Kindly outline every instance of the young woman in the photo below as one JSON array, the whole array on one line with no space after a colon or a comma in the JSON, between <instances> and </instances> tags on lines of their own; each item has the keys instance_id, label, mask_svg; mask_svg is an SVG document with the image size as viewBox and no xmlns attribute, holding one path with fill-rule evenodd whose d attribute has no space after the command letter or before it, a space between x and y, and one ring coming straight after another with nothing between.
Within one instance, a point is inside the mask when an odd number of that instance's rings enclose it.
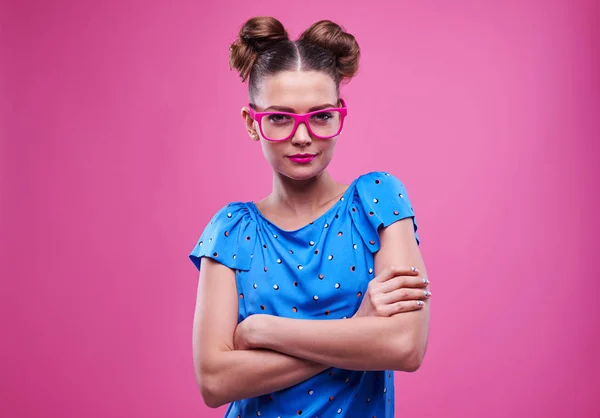
<instances>
[{"instance_id":1,"label":"young woman","mask_svg":"<svg viewBox=\"0 0 600 418\"><path fill-rule=\"evenodd\" d=\"M429 284L420 250L414 212L403 183L390 173L375 171L361 175L349 185L336 182L327 171L347 110L345 101L339 97L339 84L357 73L360 50L355 38L332 21L318 21L293 42L279 21L270 17L258 17L247 20L230 49L230 65L239 71L243 82L248 76L250 104L241 109L248 136L259 143L273 171L273 191L268 197L256 202L232 202L220 209L204 230L189 257L200 271L194 323L193 345L196 376L205 404L214 408L230 402L226 417L238 418L339 417L394 417L394 371L417 371L425 355L429 325Z\"/></svg>"}]
</instances>

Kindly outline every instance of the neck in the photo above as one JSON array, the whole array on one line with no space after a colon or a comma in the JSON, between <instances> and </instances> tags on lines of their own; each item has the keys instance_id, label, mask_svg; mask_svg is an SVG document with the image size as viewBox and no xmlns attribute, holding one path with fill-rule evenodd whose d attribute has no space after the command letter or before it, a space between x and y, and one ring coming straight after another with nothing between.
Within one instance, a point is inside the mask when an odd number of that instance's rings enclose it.
<instances>
[{"instance_id":1,"label":"neck","mask_svg":"<svg viewBox=\"0 0 600 418\"><path fill-rule=\"evenodd\" d=\"M328 203L340 193L339 189L340 185L331 177L328 171L324 171L316 177L305 180L294 180L275 172L273 176L273 192L268 198L270 206L279 208L296 215L301 216L305 215L309 216L319 211L320 208Z\"/></svg>"}]
</instances>

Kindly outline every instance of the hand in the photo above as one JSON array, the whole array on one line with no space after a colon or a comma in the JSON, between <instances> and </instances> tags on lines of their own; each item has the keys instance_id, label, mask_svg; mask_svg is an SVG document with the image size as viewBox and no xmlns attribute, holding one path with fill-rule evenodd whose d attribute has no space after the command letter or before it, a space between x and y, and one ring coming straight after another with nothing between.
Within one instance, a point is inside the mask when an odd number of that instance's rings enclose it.
<instances>
[{"instance_id":1,"label":"hand","mask_svg":"<svg viewBox=\"0 0 600 418\"><path fill-rule=\"evenodd\" d=\"M388 317L402 312L406 312L421 309L424 303L423 301L429 298L431 294L428 289L429 281L425 278L417 276L419 273L417 269L390 266L377 276L370 281L361 304L358 310L353 317L375 316Z\"/></svg>"}]
</instances>

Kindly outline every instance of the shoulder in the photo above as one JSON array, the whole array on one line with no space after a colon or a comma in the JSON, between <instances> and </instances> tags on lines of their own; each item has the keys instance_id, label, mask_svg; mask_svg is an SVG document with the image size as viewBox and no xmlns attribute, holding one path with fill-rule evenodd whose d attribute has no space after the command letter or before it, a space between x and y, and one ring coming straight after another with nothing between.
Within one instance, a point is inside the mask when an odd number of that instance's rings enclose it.
<instances>
[{"instance_id":1,"label":"shoulder","mask_svg":"<svg viewBox=\"0 0 600 418\"><path fill-rule=\"evenodd\" d=\"M391 173L386 171L373 171L360 175L356 180L357 193L370 194L388 194L396 192L398 194L406 191L405 185L398 177Z\"/></svg>"},{"instance_id":2,"label":"shoulder","mask_svg":"<svg viewBox=\"0 0 600 418\"><path fill-rule=\"evenodd\" d=\"M409 198L408 192L403 182L395 175L386 171L373 171L360 175L356 180L351 212L354 222L371 250L375 251L379 249L379 236L380 227L386 227L397 221L407 218L412 218L417 242L421 242L416 232L418 228L412 203Z\"/></svg>"},{"instance_id":3,"label":"shoulder","mask_svg":"<svg viewBox=\"0 0 600 418\"><path fill-rule=\"evenodd\" d=\"M198 269L200 268L200 259L205 255L231 268L243 270L249 269L251 257L256 239L256 224L251 217L246 202L230 202L215 212L204 228L197 242L189 256Z\"/></svg>"},{"instance_id":4,"label":"shoulder","mask_svg":"<svg viewBox=\"0 0 600 418\"><path fill-rule=\"evenodd\" d=\"M235 201L228 203L217 210L213 215L206 227L211 227L215 229L221 228L234 223L244 220L250 221L248 205L244 202Z\"/></svg>"}]
</instances>

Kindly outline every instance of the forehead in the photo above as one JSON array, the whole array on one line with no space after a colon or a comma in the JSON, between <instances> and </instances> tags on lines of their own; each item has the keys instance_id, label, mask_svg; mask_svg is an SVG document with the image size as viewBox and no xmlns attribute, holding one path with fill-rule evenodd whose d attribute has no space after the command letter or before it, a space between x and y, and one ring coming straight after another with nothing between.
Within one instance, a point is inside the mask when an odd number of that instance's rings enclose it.
<instances>
[{"instance_id":1,"label":"forehead","mask_svg":"<svg viewBox=\"0 0 600 418\"><path fill-rule=\"evenodd\" d=\"M256 98L256 104L263 108L275 105L291 107L298 111L304 111L313 106L326 103L335 103L337 96L335 83L331 77L323 72L313 71L284 71L268 77L264 79L261 87L260 92Z\"/></svg>"}]
</instances>

